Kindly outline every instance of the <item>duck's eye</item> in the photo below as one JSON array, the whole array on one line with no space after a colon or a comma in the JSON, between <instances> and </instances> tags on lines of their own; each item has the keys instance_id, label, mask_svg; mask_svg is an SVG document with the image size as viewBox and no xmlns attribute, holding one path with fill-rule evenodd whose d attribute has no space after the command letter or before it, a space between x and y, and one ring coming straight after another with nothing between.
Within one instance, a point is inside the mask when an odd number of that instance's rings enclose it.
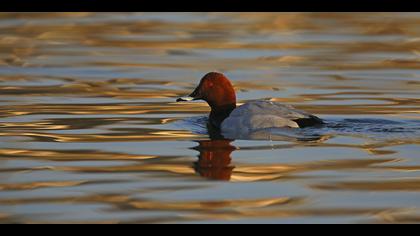
<instances>
[{"instance_id":1,"label":"duck's eye","mask_svg":"<svg viewBox=\"0 0 420 236\"><path fill-rule=\"evenodd\" d=\"M213 83L212 82L208 82L208 86L209 88L213 87Z\"/></svg>"}]
</instances>

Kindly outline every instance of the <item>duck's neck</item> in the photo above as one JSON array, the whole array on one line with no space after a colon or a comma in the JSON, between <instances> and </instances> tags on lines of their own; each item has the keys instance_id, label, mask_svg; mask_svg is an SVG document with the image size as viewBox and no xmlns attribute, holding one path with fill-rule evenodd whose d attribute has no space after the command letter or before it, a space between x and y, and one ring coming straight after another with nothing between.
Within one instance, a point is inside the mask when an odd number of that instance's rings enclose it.
<instances>
[{"instance_id":1,"label":"duck's neck","mask_svg":"<svg viewBox=\"0 0 420 236\"><path fill-rule=\"evenodd\" d=\"M236 102L221 106L211 106L211 111L209 119L210 119L210 124L214 126L216 128L220 128L220 127L222 123L231 113L236 107Z\"/></svg>"}]
</instances>

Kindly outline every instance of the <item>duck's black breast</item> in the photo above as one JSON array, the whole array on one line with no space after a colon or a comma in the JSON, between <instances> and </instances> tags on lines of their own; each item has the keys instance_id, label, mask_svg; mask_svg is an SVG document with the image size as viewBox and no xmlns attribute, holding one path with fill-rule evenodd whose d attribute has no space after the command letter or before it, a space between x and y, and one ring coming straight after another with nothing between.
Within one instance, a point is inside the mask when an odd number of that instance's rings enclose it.
<instances>
[{"instance_id":1,"label":"duck's black breast","mask_svg":"<svg viewBox=\"0 0 420 236\"><path fill-rule=\"evenodd\" d=\"M222 123L225 119L229 117L232 112L236 107L236 104L232 104L216 109L212 108L212 109L209 116L209 121L211 125L219 129L220 129Z\"/></svg>"}]
</instances>

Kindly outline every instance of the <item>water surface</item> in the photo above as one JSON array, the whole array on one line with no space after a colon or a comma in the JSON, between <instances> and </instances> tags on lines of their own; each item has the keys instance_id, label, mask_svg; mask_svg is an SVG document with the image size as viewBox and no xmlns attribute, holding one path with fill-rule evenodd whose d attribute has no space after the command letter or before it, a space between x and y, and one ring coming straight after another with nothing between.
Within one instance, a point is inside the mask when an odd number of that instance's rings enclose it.
<instances>
[{"instance_id":1,"label":"water surface","mask_svg":"<svg viewBox=\"0 0 420 236\"><path fill-rule=\"evenodd\" d=\"M129 14L100 13L1 13L0 18L0 223L293 223L420 223L420 111L420 14L412 13L136 13ZM204 74L215 70L225 73L235 85L240 103L256 99L268 99L289 104L317 115L328 121L328 125L319 129L307 129L285 133L259 140L210 140L204 125L209 108L203 103L175 103L175 98L190 93Z\"/></svg>"}]
</instances>

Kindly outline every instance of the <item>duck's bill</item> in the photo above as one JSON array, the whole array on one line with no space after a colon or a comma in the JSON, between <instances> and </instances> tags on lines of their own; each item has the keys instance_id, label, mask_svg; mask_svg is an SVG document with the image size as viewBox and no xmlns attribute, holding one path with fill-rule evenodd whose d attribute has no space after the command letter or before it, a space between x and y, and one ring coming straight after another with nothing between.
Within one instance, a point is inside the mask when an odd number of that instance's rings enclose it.
<instances>
[{"instance_id":1,"label":"duck's bill","mask_svg":"<svg viewBox=\"0 0 420 236\"><path fill-rule=\"evenodd\" d=\"M195 98L193 97L188 96L186 97L181 97L176 100L176 102L187 102L195 100Z\"/></svg>"}]
</instances>

